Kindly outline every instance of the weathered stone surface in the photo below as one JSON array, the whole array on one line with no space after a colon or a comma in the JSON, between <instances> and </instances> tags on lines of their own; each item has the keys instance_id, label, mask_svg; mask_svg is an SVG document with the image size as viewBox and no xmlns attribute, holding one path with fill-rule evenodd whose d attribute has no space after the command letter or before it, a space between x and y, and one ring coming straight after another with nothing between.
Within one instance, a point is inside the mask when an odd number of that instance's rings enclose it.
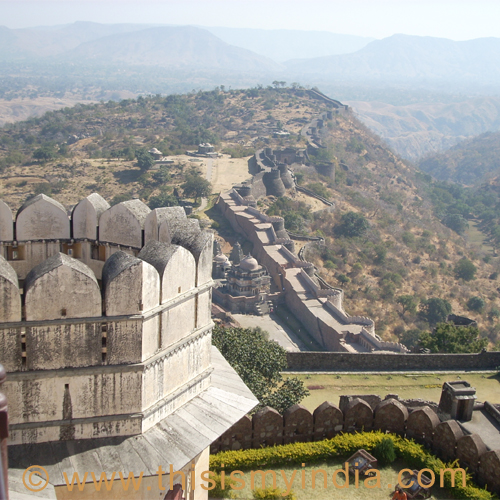
<instances>
[{"instance_id":1,"label":"weathered stone surface","mask_svg":"<svg viewBox=\"0 0 500 500\"><path fill-rule=\"evenodd\" d=\"M8 205L2 200L0 200L0 241L11 241L14 239L13 234L13 215L12 211Z\"/></svg>"},{"instance_id":2,"label":"weathered stone surface","mask_svg":"<svg viewBox=\"0 0 500 500\"><path fill-rule=\"evenodd\" d=\"M404 435L405 431L406 421L408 417L408 411L405 406L395 399L386 399L377 405L374 414L374 428L393 433Z\"/></svg>"},{"instance_id":3,"label":"weathered stone surface","mask_svg":"<svg viewBox=\"0 0 500 500\"><path fill-rule=\"evenodd\" d=\"M26 321L62 319L60 318L74 318L97 317L101 316L101 294L97 280L91 269L83 263L60 252L32 269L26 278L24 284L25 305Z\"/></svg>"},{"instance_id":4,"label":"weathered stone surface","mask_svg":"<svg viewBox=\"0 0 500 500\"><path fill-rule=\"evenodd\" d=\"M373 411L369 404L362 400L356 398L349 403L344 413L344 432L364 431L368 431L372 429L373 425Z\"/></svg>"},{"instance_id":5,"label":"weathered stone surface","mask_svg":"<svg viewBox=\"0 0 500 500\"><path fill-rule=\"evenodd\" d=\"M298 404L296 404L286 410L283 416L284 425L283 438L284 444L309 441L311 440L313 433L313 416L306 408Z\"/></svg>"},{"instance_id":6,"label":"weathered stone surface","mask_svg":"<svg viewBox=\"0 0 500 500\"><path fill-rule=\"evenodd\" d=\"M445 461L453 461L456 455L456 448L458 440L464 435L462 429L456 421L452 420L443 422L435 427L433 441L433 451Z\"/></svg>"},{"instance_id":7,"label":"weathered stone surface","mask_svg":"<svg viewBox=\"0 0 500 500\"><path fill-rule=\"evenodd\" d=\"M331 438L343 430L343 424L344 416L340 409L335 405L327 401L316 408L313 414L314 424L314 440L319 440Z\"/></svg>"},{"instance_id":8,"label":"weathered stone surface","mask_svg":"<svg viewBox=\"0 0 500 500\"><path fill-rule=\"evenodd\" d=\"M16 236L18 241L22 241L46 239L70 239L70 222L64 206L55 200L43 194L40 194L30 199L19 209L16 219Z\"/></svg>"},{"instance_id":9,"label":"weathered stone surface","mask_svg":"<svg viewBox=\"0 0 500 500\"><path fill-rule=\"evenodd\" d=\"M141 248L143 244L143 240L142 235L146 219L151 210L144 203L139 200L130 200L113 206L104 212L101 216L99 222L99 239L102 241L135 248Z\"/></svg>"},{"instance_id":10,"label":"weathered stone surface","mask_svg":"<svg viewBox=\"0 0 500 500\"><path fill-rule=\"evenodd\" d=\"M247 415L246 415L235 424L218 439L211 448L211 452L214 453L221 451L248 449L252 447L252 419Z\"/></svg>"},{"instance_id":11,"label":"weathered stone surface","mask_svg":"<svg viewBox=\"0 0 500 500\"><path fill-rule=\"evenodd\" d=\"M408 417L406 424L406 434L407 438L414 439L415 441L429 445L432 445L434 429L441 422L434 411L427 407L422 407L411 412Z\"/></svg>"},{"instance_id":12,"label":"weathered stone surface","mask_svg":"<svg viewBox=\"0 0 500 500\"><path fill-rule=\"evenodd\" d=\"M110 208L109 203L97 193L93 193L86 198L80 201L73 209L72 216L73 238L76 239L81 239L98 240L98 235L97 229L100 217L104 212Z\"/></svg>"},{"instance_id":13,"label":"weathered stone surface","mask_svg":"<svg viewBox=\"0 0 500 500\"><path fill-rule=\"evenodd\" d=\"M480 436L476 434L464 436L458 439L456 451L456 457L459 460L461 467L466 468L473 472L477 472L478 470L480 457L487 452L487 448Z\"/></svg>"},{"instance_id":14,"label":"weathered stone surface","mask_svg":"<svg viewBox=\"0 0 500 500\"><path fill-rule=\"evenodd\" d=\"M283 418L277 411L269 407L265 407L259 411L254 415L252 420L253 426L253 437L252 448L258 448L262 446L272 446L282 444L283 438Z\"/></svg>"},{"instance_id":15,"label":"weathered stone surface","mask_svg":"<svg viewBox=\"0 0 500 500\"><path fill-rule=\"evenodd\" d=\"M481 484L487 486L488 490L495 492L495 493L500 494L500 450L493 450L487 452L481 456L478 474L478 478Z\"/></svg>"},{"instance_id":16,"label":"weathered stone surface","mask_svg":"<svg viewBox=\"0 0 500 500\"><path fill-rule=\"evenodd\" d=\"M21 299L17 275L12 267L1 255L0 258L0 323L7 322L21 321Z\"/></svg>"}]
</instances>

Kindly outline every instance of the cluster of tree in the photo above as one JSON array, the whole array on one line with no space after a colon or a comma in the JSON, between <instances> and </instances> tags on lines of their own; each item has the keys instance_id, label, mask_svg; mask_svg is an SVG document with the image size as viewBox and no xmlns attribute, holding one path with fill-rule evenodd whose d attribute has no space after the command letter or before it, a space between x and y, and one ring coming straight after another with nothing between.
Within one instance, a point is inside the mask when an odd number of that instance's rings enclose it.
<instances>
[{"instance_id":1,"label":"cluster of tree","mask_svg":"<svg viewBox=\"0 0 500 500\"><path fill-rule=\"evenodd\" d=\"M474 326L456 326L451 323L439 323L431 333L427 332L423 332L419 337L418 345L422 348L428 349L433 353L476 353L486 348L488 344L488 339L480 337L480 333L478 328Z\"/></svg>"},{"instance_id":2,"label":"cluster of tree","mask_svg":"<svg viewBox=\"0 0 500 500\"><path fill-rule=\"evenodd\" d=\"M464 187L460 185L447 182L433 180L429 174L419 174L419 178L424 182L425 189L434 207L435 214L445 225L459 234L463 234L469 226L469 221L473 219L479 221L478 228L488 235L494 243L500 244L500 193L495 183L487 183L471 187Z\"/></svg>"},{"instance_id":3,"label":"cluster of tree","mask_svg":"<svg viewBox=\"0 0 500 500\"><path fill-rule=\"evenodd\" d=\"M342 215L341 219L339 224L334 227L334 232L337 236L354 237L360 237L364 235L370 226L365 216L360 213L350 211Z\"/></svg>"},{"instance_id":4,"label":"cluster of tree","mask_svg":"<svg viewBox=\"0 0 500 500\"><path fill-rule=\"evenodd\" d=\"M258 409L265 406L269 406L282 413L291 406L301 402L304 397L309 394L302 381L295 377L282 378L281 372L287 368L286 350L277 343L267 339L265 333L261 329L225 328L218 326L213 329L212 342L231 365L260 402Z\"/></svg>"},{"instance_id":5,"label":"cluster of tree","mask_svg":"<svg viewBox=\"0 0 500 500\"><path fill-rule=\"evenodd\" d=\"M299 201L295 201L287 197L280 197L267 209L267 214L271 216L280 216L284 218L286 230L287 229L293 232L304 232L307 227L309 222L312 218L312 215L308 206L303 202Z\"/></svg>"}]
</instances>

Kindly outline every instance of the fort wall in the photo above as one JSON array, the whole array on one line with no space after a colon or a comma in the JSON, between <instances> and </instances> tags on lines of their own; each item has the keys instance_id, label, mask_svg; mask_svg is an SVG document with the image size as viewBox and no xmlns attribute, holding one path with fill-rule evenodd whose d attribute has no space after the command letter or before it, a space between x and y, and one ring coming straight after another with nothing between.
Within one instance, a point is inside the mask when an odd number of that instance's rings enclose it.
<instances>
[{"instance_id":1,"label":"fort wall","mask_svg":"<svg viewBox=\"0 0 500 500\"><path fill-rule=\"evenodd\" d=\"M454 371L477 370L496 370L500 364L500 352L490 352L485 351L477 354L432 354L360 353L330 352L287 352L288 370L293 371L333 371L338 372L347 371L370 371L379 372L402 371Z\"/></svg>"},{"instance_id":2,"label":"fort wall","mask_svg":"<svg viewBox=\"0 0 500 500\"><path fill-rule=\"evenodd\" d=\"M201 231L197 220L188 220L182 208L151 210L136 199L110 207L99 195L91 195L77 205L69 216L56 200L40 195L22 207L14 224L8 209L0 205L0 216L5 216L3 227L12 226L12 238L21 233L25 238L40 237L41 233L34 233L38 217L57 222L44 240L1 240L4 256L0 256L0 350L3 364L9 373L4 388L10 403L11 444L121 436L142 433L207 388L210 383L211 322L210 311L212 281L211 276L213 234ZM143 245L148 216L148 244Z\"/></svg>"},{"instance_id":3,"label":"fort wall","mask_svg":"<svg viewBox=\"0 0 500 500\"><path fill-rule=\"evenodd\" d=\"M325 402L316 408L312 413L301 405L296 404L284 412L283 416L270 407L265 407L250 417L246 416L230 428L217 440L211 445L211 454L223 451L256 448L299 442L317 441L331 438L340 433L376 430L393 433L416 441L426 447L443 460L450 461L458 459L461 467L467 467L477 483L496 493L500 493L500 451L490 449L478 434L466 434L458 422L454 420L440 421L435 412L427 406L417 407L410 401L400 400L397 396L389 395L382 401L378 396L371 402L369 396L352 397L345 401L340 407L330 402Z\"/></svg>"}]
</instances>

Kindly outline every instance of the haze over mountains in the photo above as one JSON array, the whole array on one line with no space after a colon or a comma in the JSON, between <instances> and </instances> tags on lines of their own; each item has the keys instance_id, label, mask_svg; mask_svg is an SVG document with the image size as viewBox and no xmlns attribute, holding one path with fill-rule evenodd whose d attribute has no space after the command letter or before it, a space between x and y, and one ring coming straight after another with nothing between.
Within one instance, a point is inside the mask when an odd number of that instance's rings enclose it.
<instances>
[{"instance_id":1,"label":"haze over mountains","mask_svg":"<svg viewBox=\"0 0 500 500\"><path fill-rule=\"evenodd\" d=\"M440 38L395 35L381 40L323 32L288 30L271 30L123 24L107 25L88 22L79 22L69 25L18 29L0 28L0 98L8 99L61 96L75 88L84 89L83 99L103 99L110 95L183 92L222 85L238 87L266 85L276 80L318 87L331 97L348 102L362 120L383 138L401 155L414 160L431 151L446 149L464 138L499 129L500 91L500 38L485 38L460 42Z\"/></svg>"}]
</instances>

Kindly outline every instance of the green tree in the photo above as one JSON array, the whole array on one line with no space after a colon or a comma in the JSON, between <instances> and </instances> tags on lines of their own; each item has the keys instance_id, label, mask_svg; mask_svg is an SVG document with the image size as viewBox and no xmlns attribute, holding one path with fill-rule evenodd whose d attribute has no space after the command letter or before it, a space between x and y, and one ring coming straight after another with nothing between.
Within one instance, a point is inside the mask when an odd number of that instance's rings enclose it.
<instances>
[{"instance_id":1,"label":"green tree","mask_svg":"<svg viewBox=\"0 0 500 500\"><path fill-rule=\"evenodd\" d=\"M463 234L469 226L467 220L460 214L455 213L453 214L448 214L442 219L443 224L459 234Z\"/></svg>"},{"instance_id":2,"label":"green tree","mask_svg":"<svg viewBox=\"0 0 500 500\"><path fill-rule=\"evenodd\" d=\"M153 157L145 150L138 150L136 153L136 158L138 167L143 171L148 170L155 164L155 161Z\"/></svg>"},{"instance_id":3,"label":"green tree","mask_svg":"<svg viewBox=\"0 0 500 500\"><path fill-rule=\"evenodd\" d=\"M443 299L439 298L431 298L421 302L419 307L420 311L419 313L420 317L426 321L431 325L446 321L448 315L451 314L452 310L451 304L447 301Z\"/></svg>"},{"instance_id":4,"label":"green tree","mask_svg":"<svg viewBox=\"0 0 500 500\"><path fill-rule=\"evenodd\" d=\"M418 299L412 295L403 295L396 298L396 302L402 306L402 314L404 318L406 312L410 313L413 316L416 312L417 307L418 303Z\"/></svg>"},{"instance_id":5,"label":"green tree","mask_svg":"<svg viewBox=\"0 0 500 500\"><path fill-rule=\"evenodd\" d=\"M469 326L456 326L451 323L439 323L432 333L424 332L420 338L420 345L434 353L475 353L480 351L488 346L488 340L480 337L479 331L477 327Z\"/></svg>"},{"instance_id":6,"label":"green tree","mask_svg":"<svg viewBox=\"0 0 500 500\"><path fill-rule=\"evenodd\" d=\"M153 210L156 208L167 207L177 206L178 202L177 198L172 194L166 193L162 193L158 195L151 197L148 204L150 209Z\"/></svg>"},{"instance_id":7,"label":"green tree","mask_svg":"<svg viewBox=\"0 0 500 500\"><path fill-rule=\"evenodd\" d=\"M455 264L454 268L454 272L457 279L462 279L465 281L470 281L475 279L475 274L477 270L476 266L467 258L464 257Z\"/></svg>"},{"instance_id":8,"label":"green tree","mask_svg":"<svg viewBox=\"0 0 500 500\"><path fill-rule=\"evenodd\" d=\"M56 153L53 147L48 145L46 145L36 149L33 153L33 158L37 160L42 162L46 162L52 160L56 158Z\"/></svg>"},{"instance_id":9,"label":"green tree","mask_svg":"<svg viewBox=\"0 0 500 500\"><path fill-rule=\"evenodd\" d=\"M189 197L193 196L196 200L201 197L206 197L210 195L212 190L212 187L209 181L203 178L201 175L195 173L193 174L189 174L186 176L186 180L181 186L185 195Z\"/></svg>"},{"instance_id":10,"label":"green tree","mask_svg":"<svg viewBox=\"0 0 500 500\"><path fill-rule=\"evenodd\" d=\"M404 331L398 340L408 348L411 349L416 345L417 345L420 339L421 331L418 329L411 329Z\"/></svg>"},{"instance_id":11,"label":"green tree","mask_svg":"<svg viewBox=\"0 0 500 500\"><path fill-rule=\"evenodd\" d=\"M467 306L469 310L478 312L482 312L486 304L484 300L481 298L477 296L473 296L472 298L471 296L467 302Z\"/></svg>"},{"instance_id":12,"label":"green tree","mask_svg":"<svg viewBox=\"0 0 500 500\"><path fill-rule=\"evenodd\" d=\"M334 230L338 235L349 237L357 237L362 236L366 232L369 227L369 224L365 217L362 214L351 211L342 215L340 224L335 227Z\"/></svg>"},{"instance_id":13,"label":"green tree","mask_svg":"<svg viewBox=\"0 0 500 500\"><path fill-rule=\"evenodd\" d=\"M267 340L262 329L224 328L217 326L213 329L212 342L236 371L260 402L259 407L270 406L282 413L291 406L300 402L308 394L308 390L304 387L303 382L295 377L283 379L281 372L287 368L286 350L276 342Z\"/></svg>"}]
</instances>

